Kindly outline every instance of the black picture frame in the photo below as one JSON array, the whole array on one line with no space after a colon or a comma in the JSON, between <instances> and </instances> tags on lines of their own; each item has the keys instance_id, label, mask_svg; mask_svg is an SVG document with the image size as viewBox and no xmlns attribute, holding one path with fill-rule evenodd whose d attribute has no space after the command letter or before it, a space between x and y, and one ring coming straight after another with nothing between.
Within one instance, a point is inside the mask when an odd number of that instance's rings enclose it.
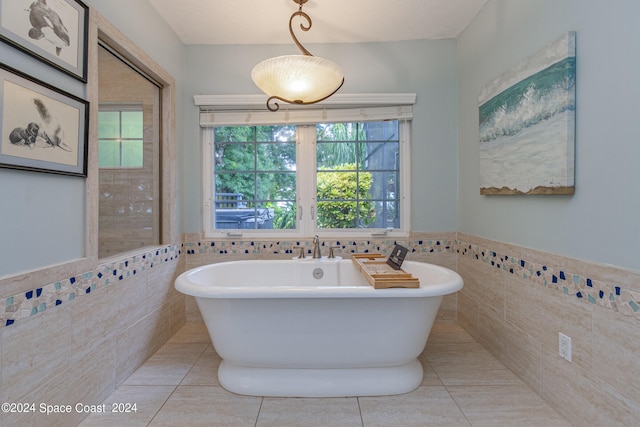
<instances>
[{"instance_id":1,"label":"black picture frame","mask_svg":"<svg viewBox=\"0 0 640 427\"><path fill-rule=\"evenodd\" d=\"M0 167L6 168L87 177L87 163L89 127L89 102L27 75L0 62Z\"/></svg>"},{"instance_id":2,"label":"black picture frame","mask_svg":"<svg viewBox=\"0 0 640 427\"><path fill-rule=\"evenodd\" d=\"M0 0L0 39L20 50L77 79L87 83L87 55L89 12L88 6L78 0Z\"/></svg>"}]
</instances>

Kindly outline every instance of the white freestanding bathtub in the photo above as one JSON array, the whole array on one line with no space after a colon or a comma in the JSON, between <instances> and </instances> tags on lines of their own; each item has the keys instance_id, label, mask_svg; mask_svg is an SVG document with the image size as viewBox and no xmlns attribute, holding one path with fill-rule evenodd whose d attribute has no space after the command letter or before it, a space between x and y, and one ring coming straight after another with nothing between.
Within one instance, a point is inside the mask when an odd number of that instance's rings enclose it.
<instances>
[{"instance_id":1,"label":"white freestanding bathtub","mask_svg":"<svg viewBox=\"0 0 640 427\"><path fill-rule=\"evenodd\" d=\"M178 291L195 297L216 351L223 358L218 371L219 382L225 389L238 394L261 396L308 397L374 396L406 393L418 387L423 380L423 369L417 358L424 348L443 296L460 290L463 286L462 278L451 270L431 264L406 261L402 268L420 279L420 288L373 289L350 260L308 258L303 260L255 260L226 262L204 266L187 271L176 279L175 286Z\"/></svg>"}]
</instances>

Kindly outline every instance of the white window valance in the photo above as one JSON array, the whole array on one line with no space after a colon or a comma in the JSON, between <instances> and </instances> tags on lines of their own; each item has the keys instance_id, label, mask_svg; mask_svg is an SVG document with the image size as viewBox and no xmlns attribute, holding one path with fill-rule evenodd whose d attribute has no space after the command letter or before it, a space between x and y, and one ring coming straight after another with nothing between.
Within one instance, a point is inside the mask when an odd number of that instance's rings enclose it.
<instances>
[{"instance_id":1,"label":"white window valance","mask_svg":"<svg viewBox=\"0 0 640 427\"><path fill-rule=\"evenodd\" d=\"M266 109L266 95L194 95L195 105L200 107L200 127L243 125L301 124L311 123L357 121L408 120L413 118L412 107L416 99L416 93L397 93L393 94L337 94L326 100L314 105L300 106L281 103L278 112L271 112Z\"/></svg>"}]
</instances>

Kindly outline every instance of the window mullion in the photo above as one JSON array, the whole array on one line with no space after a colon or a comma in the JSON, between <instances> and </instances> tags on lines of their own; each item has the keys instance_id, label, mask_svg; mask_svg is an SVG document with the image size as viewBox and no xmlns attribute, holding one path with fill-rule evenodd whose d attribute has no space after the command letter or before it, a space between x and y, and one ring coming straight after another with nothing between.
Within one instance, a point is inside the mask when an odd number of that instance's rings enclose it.
<instances>
[{"instance_id":1,"label":"window mullion","mask_svg":"<svg viewBox=\"0 0 640 427\"><path fill-rule=\"evenodd\" d=\"M215 230L214 224L215 204L215 183L214 179L215 175L214 150L214 133L213 128L204 128L202 132L203 138L203 150L202 163L204 180L202 189L203 205L202 213L205 233L210 236Z\"/></svg>"},{"instance_id":2,"label":"window mullion","mask_svg":"<svg viewBox=\"0 0 640 427\"><path fill-rule=\"evenodd\" d=\"M400 159L400 163L399 167L402 172L398 178L400 181L400 197L397 202L402 206L401 213L401 222L404 226L405 229L409 230L411 222L410 205L408 197L411 193L411 182L410 167L411 159L410 146L411 130L409 121L405 120L399 122Z\"/></svg>"},{"instance_id":3,"label":"window mullion","mask_svg":"<svg viewBox=\"0 0 640 427\"><path fill-rule=\"evenodd\" d=\"M307 193L310 197L311 209L314 216L310 216L309 229L309 235L313 234L315 235L317 231L317 219L318 215L317 196L317 170L316 159L317 143L316 139L317 135L316 128L316 124L306 126L309 142L309 146L310 150L309 157L306 169L308 170L309 176L309 187Z\"/></svg>"},{"instance_id":4,"label":"window mullion","mask_svg":"<svg viewBox=\"0 0 640 427\"><path fill-rule=\"evenodd\" d=\"M298 132L297 142L298 144L297 164L298 184L297 194L298 204L298 221L300 233L305 237L310 236L314 233L315 227L315 220L313 220L311 215L313 210L317 216L315 201L316 192L315 185L315 172L316 168L315 161L315 126L309 125L297 126ZM300 218L300 212L302 212L302 218Z\"/></svg>"},{"instance_id":5,"label":"window mullion","mask_svg":"<svg viewBox=\"0 0 640 427\"><path fill-rule=\"evenodd\" d=\"M258 198L258 149L259 145L257 136L257 127L253 127L253 151L254 157L253 180L254 185L253 192L253 208L254 218L257 214Z\"/></svg>"},{"instance_id":6,"label":"window mullion","mask_svg":"<svg viewBox=\"0 0 640 427\"><path fill-rule=\"evenodd\" d=\"M122 123L122 111L118 111L118 121L119 128L118 132L119 144L119 167L123 167L123 141L122 134L123 136Z\"/></svg>"}]
</instances>

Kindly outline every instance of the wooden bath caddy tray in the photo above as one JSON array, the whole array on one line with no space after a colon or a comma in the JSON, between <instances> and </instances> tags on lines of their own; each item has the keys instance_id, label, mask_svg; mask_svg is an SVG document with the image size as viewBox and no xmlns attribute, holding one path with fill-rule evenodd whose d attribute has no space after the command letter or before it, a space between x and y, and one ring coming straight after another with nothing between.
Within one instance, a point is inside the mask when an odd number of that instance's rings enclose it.
<instances>
[{"instance_id":1,"label":"wooden bath caddy tray","mask_svg":"<svg viewBox=\"0 0 640 427\"><path fill-rule=\"evenodd\" d=\"M381 254L373 253L371 254L352 254L352 260L362 274L366 279L375 289L398 288L420 288L419 279L414 277L410 274L401 269L397 270L394 269L386 263L386 258Z\"/></svg>"}]
</instances>

